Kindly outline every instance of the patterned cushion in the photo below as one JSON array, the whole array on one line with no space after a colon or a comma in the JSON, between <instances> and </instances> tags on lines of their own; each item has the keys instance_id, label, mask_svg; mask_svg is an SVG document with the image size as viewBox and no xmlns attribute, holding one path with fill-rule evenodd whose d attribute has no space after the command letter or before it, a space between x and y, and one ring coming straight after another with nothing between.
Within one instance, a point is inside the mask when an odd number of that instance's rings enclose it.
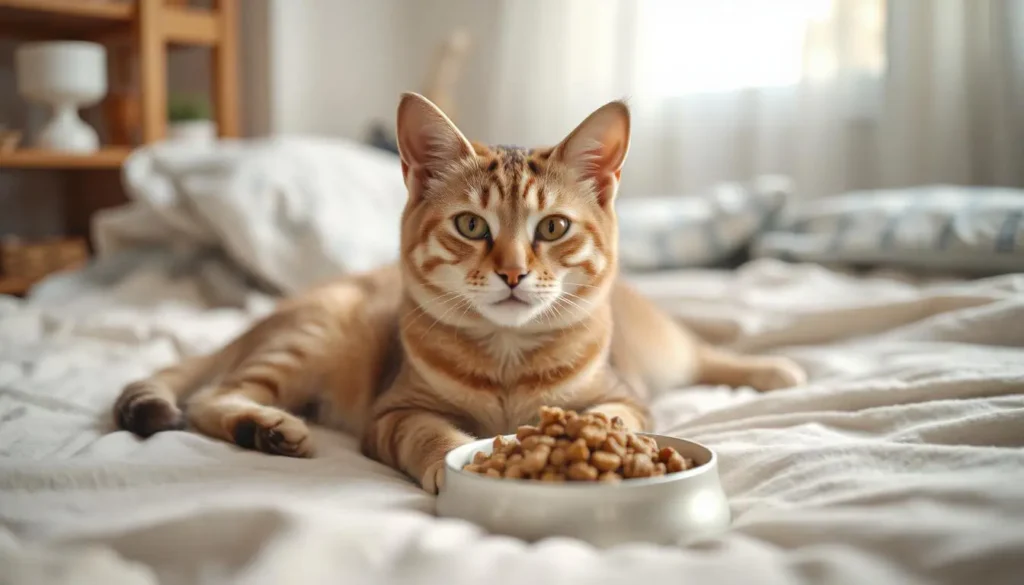
<instances>
[{"instance_id":1,"label":"patterned cushion","mask_svg":"<svg viewBox=\"0 0 1024 585\"><path fill-rule=\"evenodd\" d=\"M754 236L765 227L772 216L783 206L791 191L789 179L776 176L762 176L747 184L729 183L716 185L708 193L694 196L674 196L635 198L621 197L616 204L620 232L619 245L620 266L626 271L635 271L721 265L746 247Z\"/></svg>"},{"instance_id":2,"label":"patterned cushion","mask_svg":"<svg viewBox=\"0 0 1024 585\"><path fill-rule=\"evenodd\" d=\"M1004 188L937 185L892 190L853 192L841 196L802 202L785 210L772 228L757 238L752 254L796 261L874 265L984 274L1024 271L1024 190Z\"/></svg>"}]
</instances>

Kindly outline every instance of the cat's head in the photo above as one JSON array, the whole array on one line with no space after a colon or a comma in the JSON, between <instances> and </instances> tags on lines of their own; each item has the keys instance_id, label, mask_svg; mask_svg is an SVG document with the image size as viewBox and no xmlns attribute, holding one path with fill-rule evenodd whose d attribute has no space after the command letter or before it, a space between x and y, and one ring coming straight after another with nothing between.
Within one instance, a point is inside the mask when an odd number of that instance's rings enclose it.
<instances>
[{"instance_id":1,"label":"cat's head","mask_svg":"<svg viewBox=\"0 0 1024 585\"><path fill-rule=\"evenodd\" d=\"M403 172L409 194L402 225L402 255L406 289L425 311L441 321L461 326L484 325L538 329L561 326L584 319L605 297L616 274L617 229L613 207L621 168L628 150L630 122L628 109L622 102L612 102L596 110L554 148L488 147L470 143L442 111L420 95L404 94L398 110L398 140Z\"/></svg>"}]
</instances>

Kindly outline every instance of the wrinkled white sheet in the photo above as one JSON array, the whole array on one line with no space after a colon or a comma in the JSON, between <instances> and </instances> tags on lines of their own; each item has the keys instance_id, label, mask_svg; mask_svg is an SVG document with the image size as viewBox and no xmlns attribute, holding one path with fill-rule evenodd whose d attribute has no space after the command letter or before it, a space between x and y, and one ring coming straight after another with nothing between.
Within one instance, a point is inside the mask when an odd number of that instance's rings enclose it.
<instances>
[{"instance_id":1,"label":"wrinkled white sheet","mask_svg":"<svg viewBox=\"0 0 1024 585\"><path fill-rule=\"evenodd\" d=\"M663 273L636 279L644 290L706 335L742 349L776 351L801 361L812 375L808 387L765 395L704 386L661 396L656 407L661 431L702 441L720 452L722 477L733 507L734 525L727 534L692 548L629 545L602 552L574 540L554 539L532 544L484 534L472 525L432 517L433 500L398 474L359 455L353 438L317 428L320 457L307 461L270 457L185 432L164 433L145 441L111 429L108 412L120 385L187 352L208 349L235 333L264 308L206 310L188 278L165 271L139 275L104 294L42 296L34 305L0 297L0 529L0 582L134 583L540 583L899 584L1022 583L1024 570L1024 274L970 282L942 281L918 283L892 276L851 277L812 266L791 266L763 259L734 272Z\"/></svg>"}]
</instances>

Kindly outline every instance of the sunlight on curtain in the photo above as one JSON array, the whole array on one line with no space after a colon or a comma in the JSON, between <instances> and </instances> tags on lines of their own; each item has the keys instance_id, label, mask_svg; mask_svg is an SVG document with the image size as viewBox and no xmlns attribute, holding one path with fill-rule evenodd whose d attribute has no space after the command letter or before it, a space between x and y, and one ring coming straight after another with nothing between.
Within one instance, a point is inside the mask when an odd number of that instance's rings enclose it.
<instances>
[{"instance_id":1,"label":"sunlight on curtain","mask_svg":"<svg viewBox=\"0 0 1024 585\"><path fill-rule=\"evenodd\" d=\"M639 47L637 90L647 95L668 97L707 92L719 92L758 88L794 86L806 80L826 81L852 69L867 77L880 78L884 69L884 0L864 0L845 6L831 0L789 0L782 2L767 2L763 0L722 0L715 2L692 0L648 0L637 3L638 14L636 31Z\"/></svg>"}]
</instances>

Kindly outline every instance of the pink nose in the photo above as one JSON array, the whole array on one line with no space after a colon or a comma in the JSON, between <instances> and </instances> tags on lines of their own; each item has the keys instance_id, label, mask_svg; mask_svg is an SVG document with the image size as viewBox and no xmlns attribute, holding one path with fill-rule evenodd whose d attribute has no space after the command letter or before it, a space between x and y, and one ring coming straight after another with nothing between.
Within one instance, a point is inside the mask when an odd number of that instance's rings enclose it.
<instances>
[{"instance_id":1,"label":"pink nose","mask_svg":"<svg viewBox=\"0 0 1024 585\"><path fill-rule=\"evenodd\" d=\"M497 269L496 272L510 288L515 288L529 273L524 269L516 267L512 268L507 268Z\"/></svg>"}]
</instances>

